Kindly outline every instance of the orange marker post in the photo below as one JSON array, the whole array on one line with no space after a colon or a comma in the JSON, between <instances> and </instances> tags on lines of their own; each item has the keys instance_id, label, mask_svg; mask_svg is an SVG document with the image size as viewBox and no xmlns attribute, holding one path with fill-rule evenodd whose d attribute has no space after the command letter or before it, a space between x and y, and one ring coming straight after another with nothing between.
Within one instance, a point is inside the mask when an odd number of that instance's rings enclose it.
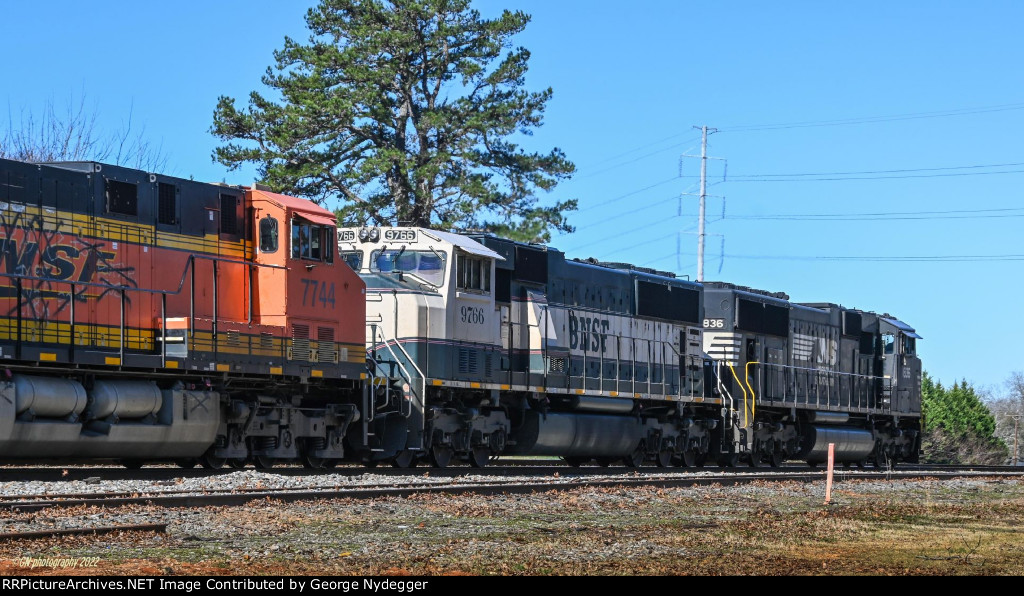
<instances>
[{"instance_id":1,"label":"orange marker post","mask_svg":"<svg viewBox=\"0 0 1024 596\"><path fill-rule=\"evenodd\" d=\"M834 459L834 443L829 443L828 448L827 471L826 489L825 500L825 505L830 503L833 479Z\"/></svg>"}]
</instances>

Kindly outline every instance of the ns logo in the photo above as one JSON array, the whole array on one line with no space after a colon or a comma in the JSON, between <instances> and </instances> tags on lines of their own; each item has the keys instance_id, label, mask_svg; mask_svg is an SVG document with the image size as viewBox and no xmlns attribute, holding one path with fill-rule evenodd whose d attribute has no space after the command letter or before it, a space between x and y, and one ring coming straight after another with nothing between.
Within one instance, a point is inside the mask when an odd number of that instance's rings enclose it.
<instances>
[{"instance_id":1,"label":"ns logo","mask_svg":"<svg viewBox=\"0 0 1024 596\"><path fill-rule=\"evenodd\" d=\"M831 366L835 366L838 362L838 345L835 339L818 338L818 346L816 362L819 364L823 364Z\"/></svg>"}]
</instances>

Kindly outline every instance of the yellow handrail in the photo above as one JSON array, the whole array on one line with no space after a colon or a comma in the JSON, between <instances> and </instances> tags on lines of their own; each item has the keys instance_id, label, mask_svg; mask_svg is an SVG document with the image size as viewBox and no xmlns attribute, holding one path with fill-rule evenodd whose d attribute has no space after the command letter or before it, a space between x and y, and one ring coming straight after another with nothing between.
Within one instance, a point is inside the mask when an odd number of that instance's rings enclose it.
<instances>
[{"instance_id":1,"label":"yellow handrail","mask_svg":"<svg viewBox=\"0 0 1024 596\"><path fill-rule=\"evenodd\" d=\"M747 427L748 412L747 397L747 391L744 387L744 383L740 380L734 369L733 365L729 364L729 368L732 374L738 385L743 393L744 415L744 427Z\"/></svg>"},{"instance_id":2,"label":"yellow handrail","mask_svg":"<svg viewBox=\"0 0 1024 596\"><path fill-rule=\"evenodd\" d=\"M749 376L750 378L749 368L751 365L762 364L759 362L756 361L752 362L748 362L745 366L745 381L747 386L750 390L751 396L751 415L756 418L756 394L754 390L749 383Z\"/></svg>"}]
</instances>

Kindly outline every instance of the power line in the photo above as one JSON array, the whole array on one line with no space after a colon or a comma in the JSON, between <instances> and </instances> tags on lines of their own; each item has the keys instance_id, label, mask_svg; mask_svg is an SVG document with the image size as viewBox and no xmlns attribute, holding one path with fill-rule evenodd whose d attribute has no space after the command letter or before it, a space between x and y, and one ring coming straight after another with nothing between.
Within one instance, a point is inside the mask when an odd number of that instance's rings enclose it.
<instances>
[{"instance_id":1,"label":"power line","mask_svg":"<svg viewBox=\"0 0 1024 596\"><path fill-rule=\"evenodd\" d=\"M686 135L693 134L688 131L675 134L634 148L593 163L589 165L591 167L603 164L647 148L654 145ZM693 137L690 139L676 143L679 145L699 139L699 137Z\"/></svg>"},{"instance_id":2,"label":"power line","mask_svg":"<svg viewBox=\"0 0 1024 596\"><path fill-rule=\"evenodd\" d=\"M998 208L996 209L901 212L851 213L811 214L768 214L730 215L725 219L742 220L779 220L802 221L863 221L886 220L928 220L951 219L1006 218L1024 217L1024 208Z\"/></svg>"},{"instance_id":3,"label":"power line","mask_svg":"<svg viewBox=\"0 0 1024 596\"><path fill-rule=\"evenodd\" d=\"M1024 104L1004 104L1002 105L974 108L966 108L942 111L913 113L870 117L817 121L810 121L775 124L744 125L732 127L723 127L719 129L724 132L770 130L862 124L956 116L1024 109Z\"/></svg>"},{"instance_id":4,"label":"power line","mask_svg":"<svg viewBox=\"0 0 1024 596\"><path fill-rule=\"evenodd\" d=\"M574 229L577 232L599 226L606 225L612 223L618 223L616 216L635 213L649 209L666 203L670 201L677 201L681 198L678 196L671 196L642 207L630 209L627 211L609 214L607 219L582 226L578 226Z\"/></svg>"},{"instance_id":5,"label":"power line","mask_svg":"<svg viewBox=\"0 0 1024 596\"><path fill-rule=\"evenodd\" d=\"M608 256L647 245L662 241L668 238L676 236L676 232L672 232L672 233L645 241L643 242L631 244L629 246L612 251L607 253L603 253L599 259L603 260L608 258Z\"/></svg>"},{"instance_id":6,"label":"power line","mask_svg":"<svg viewBox=\"0 0 1024 596\"><path fill-rule=\"evenodd\" d=\"M623 162L595 171L589 171L584 175L578 177L580 178L588 178L599 175L623 166L628 165L647 158L676 148L684 145L697 139L690 139L653 152L645 154L633 159Z\"/></svg>"},{"instance_id":7,"label":"power line","mask_svg":"<svg viewBox=\"0 0 1024 596\"><path fill-rule=\"evenodd\" d=\"M779 177L797 177L814 176L847 175L880 174L922 172L943 171L987 168L1010 167L1024 166L1024 162L1013 162L1015 163L991 164L983 164L959 166L907 169L877 170L836 172L798 173L776 174L772 173L756 174L747 174L733 175L732 179Z\"/></svg>"},{"instance_id":8,"label":"power line","mask_svg":"<svg viewBox=\"0 0 1024 596\"><path fill-rule=\"evenodd\" d=\"M646 229L650 229L651 225L649 222L641 226L629 230L625 230L620 232L616 232L616 235L623 236ZM572 250L577 251L582 250L580 249L600 244L607 243L608 239L606 238L601 238L600 240L573 247ZM630 249L643 244L648 244L654 241L649 241L641 244L630 244L626 249ZM672 216L667 219L673 219L679 216ZM611 255L615 253L607 253ZM674 235L675 231L671 234Z\"/></svg>"},{"instance_id":9,"label":"power line","mask_svg":"<svg viewBox=\"0 0 1024 596\"><path fill-rule=\"evenodd\" d=\"M649 190L668 183L677 180L679 176L675 176L661 181L648 186L619 196L602 202L577 209L577 212L582 212L587 211L613 203L638 194L645 191Z\"/></svg>"},{"instance_id":10,"label":"power line","mask_svg":"<svg viewBox=\"0 0 1024 596\"><path fill-rule=\"evenodd\" d=\"M738 182L790 182L823 181L864 180L893 179L927 178L969 176L1024 173L1024 169L1016 170L991 171L979 172L964 172L937 174L900 175L862 176L822 177L764 178L743 178L731 181ZM797 176L815 176L812 174L805 174Z\"/></svg>"},{"instance_id":11,"label":"power line","mask_svg":"<svg viewBox=\"0 0 1024 596\"><path fill-rule=\"evenodd\" d=\"M973 262L996 261L1024 261L1024 254L986 255L949 255L937 256L933 255L911 256L794 256L748 255L728 254L727 257L743 259L760 260L822 261L871 262Z\"/></svg>"}]
</instances>

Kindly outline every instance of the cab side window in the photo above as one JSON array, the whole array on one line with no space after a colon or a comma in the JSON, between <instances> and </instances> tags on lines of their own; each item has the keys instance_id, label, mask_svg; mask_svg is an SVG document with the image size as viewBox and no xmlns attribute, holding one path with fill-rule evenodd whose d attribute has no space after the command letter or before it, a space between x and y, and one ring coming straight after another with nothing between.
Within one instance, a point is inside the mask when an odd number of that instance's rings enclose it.
<instances>
[{"instance_id":1,"label":"cab side window","mask_svg":"<svg viewBox=\"0 0 1024 596\"><path fill-rule=\"evenodd\" d=\"M464 255L459 255L457 259L457 289L467 290L485 293L490 293L491 263L489 259Z\"/></svg>"},{"instance_id":2,"label":"cab side window","mask_svg":"<svg viewBox=\"0 0 1024 596\"><path fill-rule=\"evenodd\" d=\"M272 253L277 251L278 247L278 220L270 216L268 216L260 220L259 224L260 242L260 251L264 253Z\"/></svg>"},{"instance_id":3,"label":"cab side window","mask_svg":"<svg viewBox=\"0 0 1024 596\"><path fill-rule=\"evenodd\" d=\"M292 221L291 248L291 257L297 259L317 260L332 263L334 256L334 230L330 227L313 224L296 218Z\"/></svg>"}]
</instances>

